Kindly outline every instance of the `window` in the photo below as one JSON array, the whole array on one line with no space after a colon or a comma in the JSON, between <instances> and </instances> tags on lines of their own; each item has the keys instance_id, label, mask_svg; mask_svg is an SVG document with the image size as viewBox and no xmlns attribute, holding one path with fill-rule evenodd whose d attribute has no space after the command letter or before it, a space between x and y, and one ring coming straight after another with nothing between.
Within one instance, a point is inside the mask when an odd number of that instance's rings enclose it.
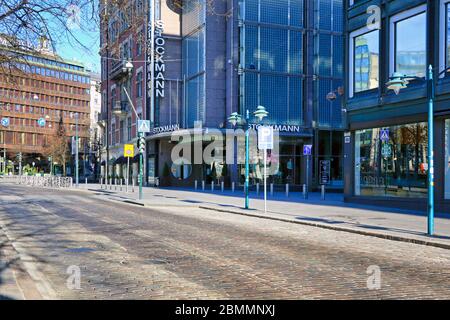
<instances>
[{"instance_id":1,"label":"window","mask_svg":"<svg viewBox=\"0 0 450 320\"><path fill-rule=\"evenodd\" d=\"M428 129L427 123L414 123L405 125L393 126L386 128L375 128L356 131L355 136L355 195L370 196L416 198L427 198L427 175L428 161L427 157ZM383 143L380 138L383 132L388 134L389 140Z\"/></svg>"},{"instance_id":2,"label":"window","mask_svg":"<svg viewBox=\"0 0 450 320\"><path fill-rule=\"evenodd\" d=\"M116 143L116 126L117 125L113 124L111 126L111 141L112 145L115 145Z\"/></svg>"},{"instance_id":3,"label":"window","mask_svg":"<svg viewBox=\"0 0 450 320\"><path fill-rule=\"evenodd\" d=\"M142 30L138 32L136 39L136 54L137 56L141 56L143 52L142 51L144 42L145 42L144 34L143 30Z\"/></svg>"},{"instance_id":4,"label":"window","mask_svg":"<svg viewBox=\"0 0 450 320\"><path fill-rule=\"evenodd\" d=\"M130 116L127 120L127 141L131 141L132 139L132 133L131 128L132 130L132 119Z\"/></svg>"},{"instance_id":5,"label":"window","mask_svg":"<svg viewBox=\"0 0 450 320\"><path fill-rule=\"evenodd\" d=\"M123 143L124 142L125 132L125 127L124 122L122 119L120 122L120 139L119 143Z\"/></svg>"},{"instance_id":6,"label":"window","mask_svg":"<svg viewBox=\"0 0 450 320\"><path fill-rule=\"evenodd\" d=\"M378 88L379 84L379 30L368 31L367 27L356 32L352 33L350 44L351 45L350 50L351 77L350 76L351 81L350 86L353 88L352 93L356 93L372 89Z\"/></svg>"},{"instance_id":7,"label":"window","mask_svg":"<svg viewBox=\"0 0 450 320\"><path fill-rule=\"evenodd\" d=\"M142 86L143 82L143 76L142 72L138 72L137 74L136 81L136 95L139 99L140 98L142 97L143 90Z\"/></svg>"},{"instance_id":8,"label":"window","mask_svg":"<svg viewBox=\"0 0 450 320\"><path fill-rule=\"evenodd\" d=\"M425 77L426 73L426 60L427 56L426 51L427 39L426 35L427 29L427 23L426 6L421 6L416 8L403 12L391 18L391 35L390 44L391 48L390 69L390 74L397 72L404 74L421 77Z\"/></svg>"}]
</instances>

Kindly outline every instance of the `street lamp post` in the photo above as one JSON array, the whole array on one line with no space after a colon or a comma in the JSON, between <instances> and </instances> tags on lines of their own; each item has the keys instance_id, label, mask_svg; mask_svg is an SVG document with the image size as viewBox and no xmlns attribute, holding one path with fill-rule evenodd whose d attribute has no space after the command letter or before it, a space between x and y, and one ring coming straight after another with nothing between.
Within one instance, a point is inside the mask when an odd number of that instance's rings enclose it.
<instances>
[{"instance_id":1,"label":"street lamp post","mask_svg":"<svg viewBox=\"0 0 450 320\"><path fill-rule=\"evenodd\" d=\"M143 200L143 166L144 160L143 158L145 150L145 144L143 147L142 145L145 140L143 133L139 133L139 146L140 144L139 152L140 156L139 167L139 200ZM128 92L124 85L123 89L132 109L136 116L137 120L141 120L141 119ZM134 67L131 62L127 62L125 66L129 74L133 73L132 72ZM113 112L115 115L122 116L124 112L121 107L119 108L114 108Z\"/></svg>"},{"instance_id":2,"label":"street lamp post","mask_svg":"<svg viewBox=\"0 0 450 320\"><path fill-rule=\"evenodd\" d=\"M428 184L427 227L428 236L434 236L434 212L435 211L434 204L434 140L434 110L435 88L435 84L434 80L435 70L432 65L429 65L428 71L428 75L426 79L427 85L428 113L428 172L427 176ZM393 90L398 95L401 89L407 88L407 86L411 80L423 80L422 77L404 75L396 72L390 77L390 81L386 84L388 89ZM450 69L446 69L438 74L438 77L448 71Z\"/></svg>"},{"instance_id":3,"label":"street lamp post","mask_svg":"<svg viewBox=\"0 0 450 320\"><path fill-rule=\"evenodd\" d=\"M228 119L229 123L234 127L239 124L245 124L245 181L244 185L245 201L245 209L249 209L249 176L250 166L249 162L250 154L250 127L249 129L250 114L249 110L246 110L245 121L242 121L242 116L236 112L232 113ZM263 106L258 106L257 110L254 114L260 121L268 115L268 113Z\"/></svg>"},{"instance_id":4,"label":"street lamp post","mask_svg":"<svg viewBox=\"0 0 450 320\"><path fill-rule=\"evenodd\" d=\"M77 189L79 186L79 144L78 139L79 141L78 132L78 120L79 114L75 112L76 128L75 147L76 147L75 154L75 169L76 185Z\"/></svg>"}]
</instances>

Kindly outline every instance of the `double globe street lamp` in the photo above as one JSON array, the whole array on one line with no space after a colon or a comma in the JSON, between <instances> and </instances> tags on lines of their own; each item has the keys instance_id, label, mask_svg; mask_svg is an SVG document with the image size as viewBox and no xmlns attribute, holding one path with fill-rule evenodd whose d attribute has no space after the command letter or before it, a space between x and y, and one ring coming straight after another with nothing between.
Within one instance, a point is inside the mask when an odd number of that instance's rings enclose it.
<instances>
[{"instance_id":1,"label":"double globe street lamp","mask_svg":"<svg viewBox=\"0 0 450 320\"><path fill-rule=\"evenodd\" d=\"M239 113L234 112L229 116L228 121L234 128L238 125L243 125L245 128L245 182L244 186L245 198L245 209L249 209L249 176L250 166L249 162L250 154L249 150L250 136L250 114L249 110L246 110L245 121ZM253 114L261 123L265 117L266 118L269 114L263 106L258 106L256 111Z\"/></svg>"}]
</instances>

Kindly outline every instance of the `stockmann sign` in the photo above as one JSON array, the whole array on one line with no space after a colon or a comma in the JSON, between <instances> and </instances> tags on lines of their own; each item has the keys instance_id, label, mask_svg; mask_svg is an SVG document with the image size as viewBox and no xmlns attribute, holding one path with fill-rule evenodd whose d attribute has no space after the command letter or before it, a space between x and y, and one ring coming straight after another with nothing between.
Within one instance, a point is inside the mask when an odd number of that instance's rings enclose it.
<instances>
[{"instance_id":1,"label":"stockmann sign","mask_svg":"<svg viewBox=\"0 0 450 320\"><path fill-rule=\"evenodd\" d=\"M274 131L282 132L295 133L304 133L304 131L302 127L301 126L293 125L269 125L269 127L273 128ZM263 125L259 124L249 124L249 128L255 130L257 130Z\"/></svg>"}]
</instances>

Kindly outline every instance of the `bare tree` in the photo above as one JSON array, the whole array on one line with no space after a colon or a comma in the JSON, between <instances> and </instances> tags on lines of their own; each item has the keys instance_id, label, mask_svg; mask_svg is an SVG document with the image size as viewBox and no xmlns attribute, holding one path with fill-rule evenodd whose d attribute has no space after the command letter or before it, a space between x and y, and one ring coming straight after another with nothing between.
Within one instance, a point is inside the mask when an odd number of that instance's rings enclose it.
<instances>
[{"instance_id":1,"label":"bare tree","mask_svg":"<svg viewBox=\"0 0 450 320\"><path fill-rule=\"evenodd\" d=\"M66 134L66 130L62 119L61 117L59 123L58 128L54 135L50 136L44 148L44 153L47 157L51 157L53 162L57 162L62 164L63 168L63 175L66 176L66 165L70 157L70 152L69 139Z\"/></svg>"},{"instance_id":2,"label":"bare tree","mask_svg":"<svg viewBox=\"0 0 450 320\"><path fill-rule=\"evenodd\" d=\"M77 38L75 30L90 31L98 30L98 0L0 0L0 67L5 71L9 72L13 69L18 69L17 64L26 62L23 55L36 52L40 44L44 44L45 48L51 51L55 51L57 44L62 41L90 50Z\"/></svg>"}]
</instances>

